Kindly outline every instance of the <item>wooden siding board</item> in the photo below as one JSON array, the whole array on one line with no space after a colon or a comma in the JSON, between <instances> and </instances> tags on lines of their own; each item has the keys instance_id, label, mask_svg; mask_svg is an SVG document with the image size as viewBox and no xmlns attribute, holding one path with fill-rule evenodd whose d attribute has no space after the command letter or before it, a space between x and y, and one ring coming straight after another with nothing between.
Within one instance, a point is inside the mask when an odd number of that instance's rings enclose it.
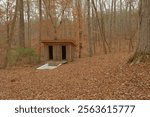
<instances>
[{"instance_id":1,"label":"wooden siding board","mask_svg":"<svg viewBox=\"0 0 150 117\"><path fill-rule=\"evenodd\" d=\"M45 59L46 61L49 60L49 54L48 50L49 52L48 48L49 46L53 46L53 60L56 61L61 61L62 59L62 46L66 46L66 57L67 61L73 61L74 55L75 51L74 53L75 49L75 46L73 44L64 42L60 43L50 43L46 42L48 43L43 43L44 45L44 52L43 56L45 56Z\"/></svg>"}]
</instances>

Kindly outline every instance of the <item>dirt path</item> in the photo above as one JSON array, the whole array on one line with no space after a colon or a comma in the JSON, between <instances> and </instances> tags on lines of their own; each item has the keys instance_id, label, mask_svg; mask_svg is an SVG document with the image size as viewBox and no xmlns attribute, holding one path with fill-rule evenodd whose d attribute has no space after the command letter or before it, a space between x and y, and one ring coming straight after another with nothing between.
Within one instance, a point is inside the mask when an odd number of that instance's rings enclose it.
<instances>
[{"instance_id":1,"label":"dirt path","mask_svg":"<svg viewBox=\"0 0 150 117\"><path fill-rule=\"evenodd\" d=\"M21 68L15 68L4 70L0 70L0 99L150 99L150 65L136 65L130 66L125 64L128 57L124 57L128 54L118 54L114 55L105 55L97 56L90 58L84 58L62 66L57 69L53 70L47 70L41 71L31 67L31 68L27 67Z\"/></svg>"}]
</instances>

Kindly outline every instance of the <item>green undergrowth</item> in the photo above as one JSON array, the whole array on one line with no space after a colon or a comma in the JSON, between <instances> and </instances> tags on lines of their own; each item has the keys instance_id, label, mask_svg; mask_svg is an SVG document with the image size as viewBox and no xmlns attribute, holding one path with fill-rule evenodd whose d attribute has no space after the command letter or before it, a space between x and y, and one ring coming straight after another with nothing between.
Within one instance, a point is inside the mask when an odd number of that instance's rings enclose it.
<instances>
[{"instance_id":1,"label":"green undergrowth","mask_svg":"<svg viewBox=\"0 0 150 117\"><path fill-rule=\"evenodd\" d=\"M16 48L11 50L10 50L8 54L8 61L9 65L14 65L22 63L27 64L32 64L33 63L34 64L38 62L39 62L39 56L37 54L33 49L29 48Z\"/></svg>"}]
</instances>

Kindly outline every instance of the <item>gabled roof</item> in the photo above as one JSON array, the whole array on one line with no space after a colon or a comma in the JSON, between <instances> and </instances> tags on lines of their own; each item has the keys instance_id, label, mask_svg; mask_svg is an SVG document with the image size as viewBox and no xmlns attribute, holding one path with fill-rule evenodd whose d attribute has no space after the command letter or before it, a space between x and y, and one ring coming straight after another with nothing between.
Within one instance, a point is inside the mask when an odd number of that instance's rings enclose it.
<instances>
[{"instance_id":1,"label":"gabled roof","mask_svg":"<svg viewBox=\"0 0 150 117\"><path fill-rule=\"evenodd\" d=\"M65 39L53 40L47 39L49 40L41 40L41 43L48 44L52 43L55 44L67 44L65 43L70 44L71 44L75 46L77 46L75 41L70 39Z\"/></svg>"}]
</instances>

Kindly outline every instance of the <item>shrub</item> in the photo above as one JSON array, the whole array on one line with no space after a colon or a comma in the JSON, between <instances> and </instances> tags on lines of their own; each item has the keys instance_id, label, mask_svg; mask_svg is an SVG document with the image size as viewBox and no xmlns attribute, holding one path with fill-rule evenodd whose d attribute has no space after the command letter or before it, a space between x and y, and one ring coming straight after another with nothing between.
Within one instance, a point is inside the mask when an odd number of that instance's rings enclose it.
<instances>
[{"instance_id":1,"label":"shrub","mask_svg":"<svg viewBox=\"0 0 150 117\"><path fill-rule=\"evenodd\" d=\"M38 56L34 50L30 48L18 48L11 50L8 54L8 61L10 65L12 65L22 62L24 62L27 63L25 62L30 63L37 63L39 61L39 57Z\"/></svg>"}]
</instances>

